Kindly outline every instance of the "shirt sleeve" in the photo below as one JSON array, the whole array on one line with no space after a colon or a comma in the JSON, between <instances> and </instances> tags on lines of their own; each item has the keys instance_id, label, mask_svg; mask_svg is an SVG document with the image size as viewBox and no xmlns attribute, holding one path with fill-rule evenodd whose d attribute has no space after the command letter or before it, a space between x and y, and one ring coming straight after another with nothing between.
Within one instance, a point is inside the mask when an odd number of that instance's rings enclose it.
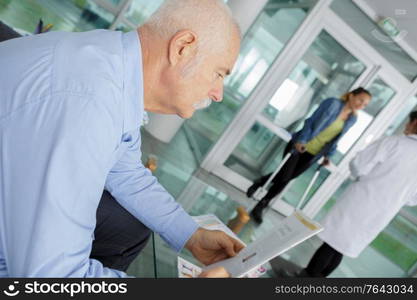
<instances>
[{"instance_id":1,"label":"shirt sleeve","mask_svg":"<svg viewBox=\"0 0 417 300\"><path fill-rule=\"evenodd\" d=\"M383 162L389 155L393 149L396 145L396 137L386 137L380 139L373 143L363 150L358 153L351 161L349 165L352 176L356 179L362 176L366 175L379 163Z\"/></svg>"},{"instance_id":2,"label":"shirt sleeve","mask_svg":"<svg viewBox=\"0 0 417 300\"><path fill-rule=\"evenodd\" d=\"M414 197L406 203L406 206L417 206L417 194L415 195L414 196Z\"/></svg>"},{"instance_id":3,"label":"shirt sleeve","mask_svg":"<svg viewBox=\"0 0 417 300\"><path fill-rule=\"evenodd\" d=\"M5 250L6 263L9 276L16 277L127 277L125 273L104 266L98 260L90 259L92 236L96 223L96 212L106 177L108 159L117 143L110 137L113 133L109 110L92 97L69 93L54 93L54 100L26 107L24 113L11 120L9 124L13 129L13 133L22 139L4 146L10 148L9 163L3 166L11 180L7 202L4 207L6 216L11 216L2 220L2 224L7 224Z\"/></svg>"},{"instance_id":4,"label":"shirt sleeve","mask_svg":"<svg viewBox=\"0 0 417 300\"><path fill-rule=\"evenodd\" d=\"M162 238L177 251L180 251L191 236L197 230L198 225L160 184L148 169L144 167L141 161L141 153L140 148L141 142L140 129L125 135L124 139L127 144L127 149L119 160L113 167L108 176L106 182L106 188L119 203L122 206L149 228L161 235Z\"/></svg>"}]
</instances>

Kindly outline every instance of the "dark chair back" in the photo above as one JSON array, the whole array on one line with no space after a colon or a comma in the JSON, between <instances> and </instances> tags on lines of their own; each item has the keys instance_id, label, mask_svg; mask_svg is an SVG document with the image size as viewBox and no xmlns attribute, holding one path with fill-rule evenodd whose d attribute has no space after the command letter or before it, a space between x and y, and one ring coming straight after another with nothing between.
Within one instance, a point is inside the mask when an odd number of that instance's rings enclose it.
<instances>
[{"instance_id":1,"label":"dark chair back","mask_svg":"<svg viewBox=\"0 0 417 300\"><path fill-rule=\"evenodd\" d=\"M21 35L5 24L0 21L0 42L10 39L20 37Z\"/></svg>"}]
</instances>

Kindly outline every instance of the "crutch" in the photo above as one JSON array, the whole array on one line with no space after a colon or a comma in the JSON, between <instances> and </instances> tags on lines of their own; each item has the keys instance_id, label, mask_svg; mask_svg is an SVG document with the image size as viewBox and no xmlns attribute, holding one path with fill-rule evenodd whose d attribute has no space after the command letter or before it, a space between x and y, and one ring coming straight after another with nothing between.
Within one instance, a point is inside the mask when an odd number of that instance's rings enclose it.
<instances>
[{"instance_id":1,"label":"crutch","mask_svg":"<svg viewBox=\"0 0 417 300\"><path fill-rule=\"evenodd\" d=\"M268 179L265 184L256 190L252 197L256 200L260 200L266 195L268 191L267 190L268 185L270 184L273 179L281 169L288 160L290 157L294 152L294 150L289 151L276 169Z\"/></svg>"},{"instance_id":2,"label":"crutch","mask_svg":"<svg viewBox=\"0 0 417 300\"><path fill-rule=\"evenodd\" d=\"M321 164L317 167L317 168L312 179L309 184L303 195L298 204L296 208L296 210L300 210L300 209L302 205L306 199L308 194L313 186L319 175L322 167L325 165Z\"/></svg>"}]
</instances>

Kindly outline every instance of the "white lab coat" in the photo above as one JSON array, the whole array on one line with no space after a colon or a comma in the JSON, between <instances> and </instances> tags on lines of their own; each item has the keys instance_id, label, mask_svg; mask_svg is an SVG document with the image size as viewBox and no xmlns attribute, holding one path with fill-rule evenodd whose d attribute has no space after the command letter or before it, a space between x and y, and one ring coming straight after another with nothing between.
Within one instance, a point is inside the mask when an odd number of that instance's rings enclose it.
<instances>
[{"instance_id":1,"label":"white lab coat","mask_svg":"<svg viewBox=\"0 0 417 300\"><path fill-rule=\"evenodd\" d=\"M408 136L395 136L382 138L359 153L352 161L350 165L351 173L358 180L351 184L338 200L322 222L325 229L319 236L322 240L341 253L351 257L357 257L389 223L404 205L412 206L417 205L417 134Z\"/></svg>"}]
</instances>

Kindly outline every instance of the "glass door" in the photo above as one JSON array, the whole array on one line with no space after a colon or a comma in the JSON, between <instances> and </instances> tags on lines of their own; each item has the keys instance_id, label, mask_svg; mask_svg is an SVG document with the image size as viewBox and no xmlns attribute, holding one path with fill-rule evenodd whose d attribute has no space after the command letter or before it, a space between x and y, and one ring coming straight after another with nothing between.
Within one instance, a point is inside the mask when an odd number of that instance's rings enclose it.
<instances>
[{"instance_id":1,"label":"glass door","mask_svg":"<svg viewBox=\"0 0 417 300\"><path fill-rule=\"evenodd\" d=\"M324 30L318 37L289 76L278 88L275 93L261 113L257 116L257 120L250 130L229 156L224 164L228 168L251 180L274 168L275 164L280 162L283 149L290 138L292 132L298 131L302 126L305 118L313 112L323 100L329 97L339 97L351 88L366 68L364 64L352 55L345 49Z\"/></svg>"},{"instance_id":2,"label":"glass door","mask_svg":"<svg viewBox=\"0 0 417 300\"><path fill-rule=\"evenodd\" d=\"M354 36L347 39L343 35L345 29L338 31L324 22L315 38L286 78L282 80L275 88L270 85L274 92L268 99L254 99L260 107L251 120L243 120L252 123L241 138L235 143L224 144L218 156L212 158L218 161L207 169L243 191L249 187L254 180L273 171L282 160L283 150L291 138L291 134L301 129L305 120L314 112L322 101L329 97L339 97L355 87L363 86L369 89L374 95L371 105L357 116L359 120L339 144L331 165L322 169L318 178L306 198L306 204L332 173L337 173L339 164L379 114L397 93L386 81L380 77L380 67L363 49L355 48ZM291 214L300 201L318 166L317 163L296 179L292 181L275 201L273 207L285 215ZM227 129L236 134L243 129L237 126ZM280 68L275 71L279 74Z\"/></svg>"},{"instance_id":3,"label":"glass door","mask_svg":"<svg viewBox=\"0 0 417 300\"><path fill-rule=\"evenodd\" d=\"M229 156L224 163L225 167L242 177L242 181L247 180L251 182L260 177L273 171L281 161L284 149L287 143L291 138L291 134L301 129L305 120L318 106L323 100L329 97L339 97L351 88L358 80L368 67L348 51L327 32L323 30L309 48L295 68L279 87L263 110L256 118L256 122ZM315 172L314 167L312 167L293 182L283 193L279 200L274 202L274 207L284 214L290 214L301 198ZM313 187L312 192L327 178L331 171L331 167L322 170L319 178Z\"/></svg>"}]
</instances>

